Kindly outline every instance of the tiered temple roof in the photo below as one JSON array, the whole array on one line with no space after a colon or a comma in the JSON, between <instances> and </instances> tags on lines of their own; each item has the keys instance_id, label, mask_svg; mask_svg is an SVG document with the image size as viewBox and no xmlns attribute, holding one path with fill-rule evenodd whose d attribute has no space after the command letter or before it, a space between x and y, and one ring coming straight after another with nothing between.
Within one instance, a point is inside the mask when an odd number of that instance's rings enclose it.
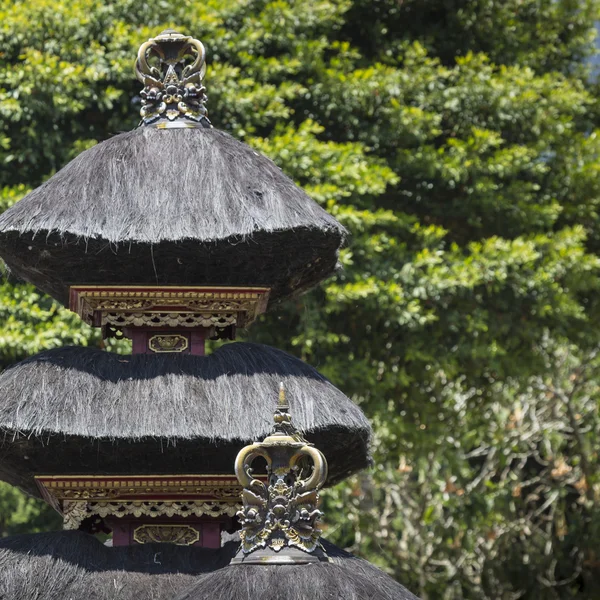
<instances>
[{"instance_id":1,"label":"tiered temple roof","mask_svg":"<svg viewBox=\"0 0 600 600\"><path fill-rule=\"evenodd\" d=\"M264 156L210 125L205 105L205 49L199 41L169 30L141 45L135 71L142 84L142 127L107 140L83 153L0 217L0 253L12 272L63 302L107 337L130 337L134 354L126 356L91 348L63 348L38 354L0 373L0 478L40 496L63 515L65 528L78 530L0 539L0 597L15 599L146 598L182 600L329 599L411 600L416 598L379 569L321 540L319 491L369 464L370 425L359 408L316 370L284 352L259 344L229 343L206 355L206 340L235 339L236 333L280 301L309 289L334 272L346 231ZM113 534L109 544L102 544L94 534Z\"/></svg>"}]
</instances>

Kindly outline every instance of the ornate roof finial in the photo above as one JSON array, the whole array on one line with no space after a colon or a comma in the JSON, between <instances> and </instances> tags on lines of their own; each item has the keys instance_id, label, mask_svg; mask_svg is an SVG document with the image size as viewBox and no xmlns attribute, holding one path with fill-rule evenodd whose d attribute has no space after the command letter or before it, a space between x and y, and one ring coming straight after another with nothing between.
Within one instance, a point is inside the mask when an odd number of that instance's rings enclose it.
<instances>
[{"instance_id":1,"label":"ornate roof finial","mask_svg":"<svg viewBox=\"0 0 600 600\"><path fill-rule=\"evenodd\" d=\"M202 83L206 68L205 61L206 52L202 43L198 40L171 30L165 30L156 37L149 40L140 47L135 66L136 77L143 83L141 116L143 124L150 124L159 128L186 127L210 127L205 104L207 100L206 90Z\"/></svg>"},{"instance_id":2,"label":"ornate roof finial","mask_svg":"<svg viewBox=\"0 0 600 600\"><path fill-rule=\"evenodd\" d=\"M284 407L288 409L289 409L289 406L286 399L286 395L284 386L283 382L280 382L279 393L278 404L278 408L282 408Z\"/></svg>"},{"instance_id":3,"label":"ornate roof finial","mask_svg":"<svg viewBox=\"0 0 600 600\"><path fill-rule=\"evenodd\" d=\"M281 383L278 402L274 417L275 423L272 434L259 443L255 443L242 449L236 458L235 467L236 476L243 487L242 497L243 507L237 514L241 523L241 548L230 564L304 564L328 559L319 541L321 532L316 525L323 514L318 510L319 498L318 492L327 480L327 463L323 454L304 439L292 424L284 389ZM252 464L258 456L266 460L268 480L266 484L252 476Z\"/></svg>"},{"instance_id":4,"label":"ornate roof finial","mask_svg":"<svg viewBox=\"0 0 600 600\"><path fill-rule=\"evenodd\" d=\"M274 419L273 436L289 436L297 442L308 443L301 435L299 431L294 427L291 421L291 416L289 412L289 405L287 401L283 382L280 382L279 396L276 410L274 414Z\"/></svg>"}]
</instances>

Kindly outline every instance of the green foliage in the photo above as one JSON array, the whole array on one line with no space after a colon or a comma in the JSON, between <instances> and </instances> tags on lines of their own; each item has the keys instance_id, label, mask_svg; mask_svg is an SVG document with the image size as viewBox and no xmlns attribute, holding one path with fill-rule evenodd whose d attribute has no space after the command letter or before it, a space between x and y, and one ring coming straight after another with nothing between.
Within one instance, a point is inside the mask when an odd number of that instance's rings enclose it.
<instances>
[{"instance_id":1,"label":"green foliage","mask_svg":"<svg viewBox=\"0 0 600 600\"><path fill-rule=\"evenodd\" d=\"M354 2L345 25L352 41L368 56L392 62L396 55L395 50L405 41L421 40L432 55L440 57L445 64L453 64L456 57L473 52L486 54L497 64L517 64L530 66L542 72L554 71L569 72L592 52L591 44L594 34L591 23L598 18L598 4L592 0L505 0L498 2L487 0L471 0L467 3L456 0L359 0Z\"/></svg>"},{"instance_id":2,"label":"green foliage","mask_svg":"<svg viewBox=\"0 0 600 600\"><path fill-rule=\"evenodd\" d=\"M47 506L43 501L27 497L17 489L5 483L0 482L0 537L25 533L31 533L61 528L61 517Z\"/></svg>"},{"instance_id":3,"label":"green foliage","mask_svg":"<svg viewBox=\"0 0 600 600\"><path fill-rule=\"evenodd\" d=\"M98 339L98 334L80 321L78 317L48 297L42 295L29 285L4 283L0 287L0 360L5 366L41 351L69 344L76 345L87 345L89 341Z\"/></svg>"},{"instance_id":4,"label":"green foliage","mask_svg":"<svg viewBox=\"0 0 600 600\"><path fill-rule=\"evenodd\" d=\"M319 289L264 318L248 335L291 351L314 364L359 403L374 422L376 467L326 494L328 536L382 566L421 596L430 600L598 598L600 503L598 373L600 258L599 106L583 62L592 52L593 22L600 14L598 0L478 0L466 3L449 0L246 0L168 1L145 5L135 2L8 0L0 9L0 206L3 210L85 148L137 123L132 62L140 42L167 27L183 28L203 39L209 51L208 88L212 121L267 154L351 231L351 241L340 257L345 269ZM97 335L33 288L9 282L0 287L0 359L4 366L29 354L64 343L100 343ZM8 490L0 493L0 512L20 521L39 514L15 507L20 497Z\"/></svg>"}]
</instances>

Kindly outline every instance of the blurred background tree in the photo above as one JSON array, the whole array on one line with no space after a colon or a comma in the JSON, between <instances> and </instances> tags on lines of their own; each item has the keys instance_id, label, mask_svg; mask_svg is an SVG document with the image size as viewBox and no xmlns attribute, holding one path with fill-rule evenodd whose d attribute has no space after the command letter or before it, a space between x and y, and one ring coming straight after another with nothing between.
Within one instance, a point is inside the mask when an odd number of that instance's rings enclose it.
<instances>
[{"instance_id":1,"label":"blurred background tree","mask_svg":"<svg viewBox=\"0 0 600 600\"><path fill-rule=\"evenodd\" d=\"M132 62L140 42L170 26L201 37L209 51L208 87L212 122L267 154L351 230L352 240L340 259L346 269L320 288L263 319L247 336L288 350L317 367L360 404L376 426L375 467L330 491L326 496L327 536L386 569L425 600L600 598L600 418L598 414L600 246L600 117L597 88L586 67L594 49L594 23L600 16L599 0L277 0L166 0L145 5L132 0L5 0L0 9L0 204L5 209L87 147L137 124L139 84L133 79ZM99 338L64 309L32 288L9 280L0 287L0 361L3 367L41 350L64 344L101 344ZM56 518L40 504L5 486L0 491L0 534L56 527Z\"/></svg>"}]
</instances>

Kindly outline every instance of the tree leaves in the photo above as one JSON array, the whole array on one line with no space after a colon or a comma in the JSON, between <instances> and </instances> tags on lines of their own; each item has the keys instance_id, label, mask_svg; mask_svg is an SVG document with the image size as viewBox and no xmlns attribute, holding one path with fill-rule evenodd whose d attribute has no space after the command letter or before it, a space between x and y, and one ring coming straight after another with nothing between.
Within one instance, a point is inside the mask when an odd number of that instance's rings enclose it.
<instances>
[{"instance_id":1,"label":"tree leaves","mask_svg":"<svg viewBox=\"0 0 600 600\"><path fill-rule=\"evenodd\" d=\"M598 109L582 60L592 52L593 23L600 9L597 0L524 0L456 2L445 0L354 0L158 2L148 6L135 2L8 0L0 10L0 208L5 209L86 147L138 123L132 64L140 42L170 26L200 36L208 50L207 86L211 121L266 154L349 229L352 238L340 257L344 270L315 291L263 318L247 335L293 352L317 367L361 405L376 426L375 467L326 494L327 536L384 567L425 599L596 598L599 514L597 380L599 258ZM0 358L5 366L30 354L65 343L97 344L100 337L34 288L9 281L0 286ZM29 511L7 491L0 501L22 523Z\"/></svg>"}]
</instances>

